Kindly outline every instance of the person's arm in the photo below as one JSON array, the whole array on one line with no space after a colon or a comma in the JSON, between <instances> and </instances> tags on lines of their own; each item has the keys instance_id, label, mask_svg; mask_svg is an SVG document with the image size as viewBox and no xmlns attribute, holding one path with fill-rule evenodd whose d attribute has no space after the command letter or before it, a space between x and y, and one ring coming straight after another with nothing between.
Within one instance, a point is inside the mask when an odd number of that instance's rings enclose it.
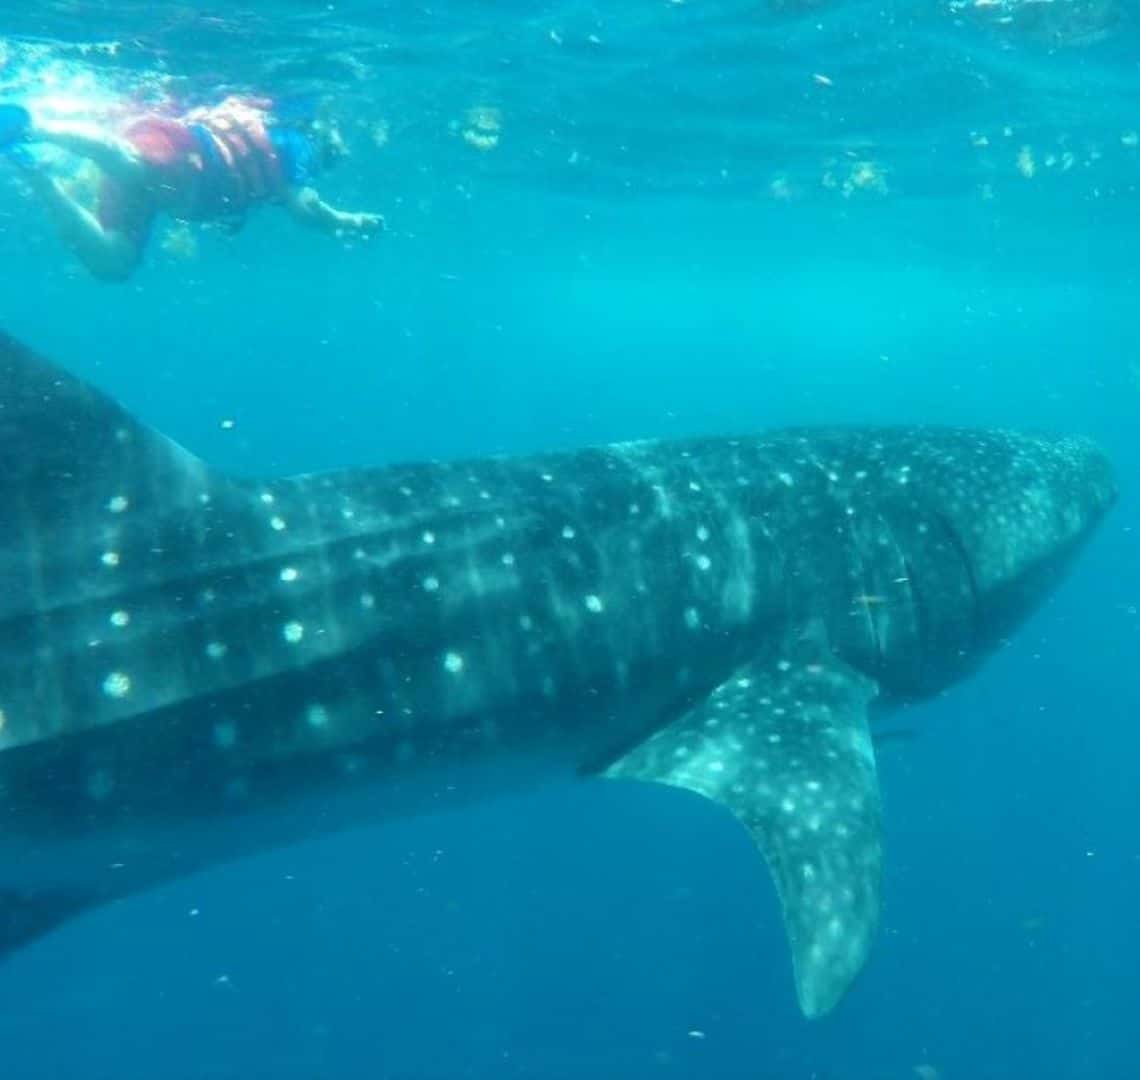
<instances>
[{"instance_id":1,"label":"person's arm","mask_svg":"<svg viewBox=\"0 0 1140 1080\"><path fill-rule=\"evenodd\" d=\"M290 189L284 199L284 205L294 219L304 224L331 234L347 231L366 233L382 231L385 227L384 217L373 213L341 211L324 202L314 188L308 186L297 189Z\"/></svg>"}]
</instances>

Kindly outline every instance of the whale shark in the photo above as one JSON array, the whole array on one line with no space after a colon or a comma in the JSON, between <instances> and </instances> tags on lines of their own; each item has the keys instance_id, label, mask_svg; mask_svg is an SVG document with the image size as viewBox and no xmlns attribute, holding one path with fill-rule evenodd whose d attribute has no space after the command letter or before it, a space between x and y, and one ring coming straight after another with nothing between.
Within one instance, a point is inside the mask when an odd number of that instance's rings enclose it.
<instances>
[{"instance_id":1,"label":"whale shark","mask_svg":"<svg viewBox=\"0 0 1140 1080\"><path fill-rule=\"evenodd\" d=\"M830 1011L866 963L881 909L882 813L871 724L877 711L932 696L972 673L1051 592L1117 496L1110 465L1096 445L1077 437L935 427L792 429L743 437L634 442L534 456L387 466L265 480L224 475L137 420L111 398L8 337L0 341L0 953L26 945L86 910L198 870L317 834L579 777L667 784L704 796L736 817L768 864L781 902L799 1006L810 1018Z\"/></svg>"}]
</instances>

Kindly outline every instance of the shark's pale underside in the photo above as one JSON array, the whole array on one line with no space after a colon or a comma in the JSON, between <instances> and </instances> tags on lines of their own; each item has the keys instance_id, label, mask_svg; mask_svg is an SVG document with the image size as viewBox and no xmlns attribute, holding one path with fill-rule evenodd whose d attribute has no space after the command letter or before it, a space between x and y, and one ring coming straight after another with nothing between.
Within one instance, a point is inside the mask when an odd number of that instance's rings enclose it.
<instances>
[{"instance_id":1,"label":"shark's pale underside","mask_svg":"<svg viewBox=\"0 0 1140 1080\"><path fill-rule=\"evenodd\" d=\"M526 458L409 465L249 483L220 474L141 424L105 396L5 338L0 345L0 950L27 942L83 909L218 862L318 832L576 774L658 781L698 792L732 812L767 859L782 901L801 1008L812 1016L832 1009L865 962L880 911L880 802L868 707L926 697L970 672L1040 601L1115 497L1108 462L1089 442L1000 431L914 428L793 430L746 438L634 443Z\"/></svg>"}]
</instances>

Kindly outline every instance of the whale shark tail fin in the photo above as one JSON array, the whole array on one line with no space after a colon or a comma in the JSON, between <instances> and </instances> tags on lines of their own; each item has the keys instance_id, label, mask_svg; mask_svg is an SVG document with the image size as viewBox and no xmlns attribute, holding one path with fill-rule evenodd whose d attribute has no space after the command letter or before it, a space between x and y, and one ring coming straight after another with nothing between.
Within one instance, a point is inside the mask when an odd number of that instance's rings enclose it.
<instances>
[{"instance_id":1,"label":"whale shark tail fin","mask_svg":"<svg viewBox=\"0 0 1140 1080\"><path fill-rule=\"evenodd\" d=\"M781 897L801 1010L809 1017L824 1015L836 1005L863 966L877 926L880 907L881 849L880 801L867 708L876 693L875 685L822 650L812 650L812 656L797 661L757 661L740 669L689 712L630 751L606 770L607 776L656 781L692 790L728 808L742 823L766 858Z\"/></svg>"}]
</instances>

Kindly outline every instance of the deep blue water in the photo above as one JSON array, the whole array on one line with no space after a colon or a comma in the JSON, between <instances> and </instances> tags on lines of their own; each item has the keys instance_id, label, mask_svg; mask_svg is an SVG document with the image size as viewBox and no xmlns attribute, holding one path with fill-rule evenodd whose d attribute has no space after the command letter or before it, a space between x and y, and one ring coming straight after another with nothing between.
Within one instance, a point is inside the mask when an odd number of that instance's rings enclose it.
<instances>
[{"instance_id":1,"label":"deep blue water","mask_svg":"<svg viewBox=\"0 0 1140 1080\"><path fill-rule=\"evenodd\" d=\"M1140 447L1140 348L1137 339L1139 25L1132 5L1055 0L1050 4L757 3L465 4L256 4L205 12L158 3L4 5L0 28L0 96L28 95L99 113L117 95L203 97L226 87L334 95L353 144L353 160L321 190L341 204L385 212L389 233L351 246L298 231L269 207L235 237L199 229L189 255L155 247L129 285L99 285L68 259L13 170L0 173L0 325L99 385L214 464L247 474L577 446L610 439L750 431L789 423L886 422L997 424L1085 432L1101 441L1116 461L1123 498L1061 591L978 676L904 718L918 735L881 751L888 845L884 925L867 971L833 1017L809 1024L797 1014L777 903L762 862L727 815L681 792L599 783L313 842L204 874L86 915L0 965L0 1074L5 1078L177 1078L791 1078L1062 1080L1140 1076Z\"/></svg>"}]
</instances>

